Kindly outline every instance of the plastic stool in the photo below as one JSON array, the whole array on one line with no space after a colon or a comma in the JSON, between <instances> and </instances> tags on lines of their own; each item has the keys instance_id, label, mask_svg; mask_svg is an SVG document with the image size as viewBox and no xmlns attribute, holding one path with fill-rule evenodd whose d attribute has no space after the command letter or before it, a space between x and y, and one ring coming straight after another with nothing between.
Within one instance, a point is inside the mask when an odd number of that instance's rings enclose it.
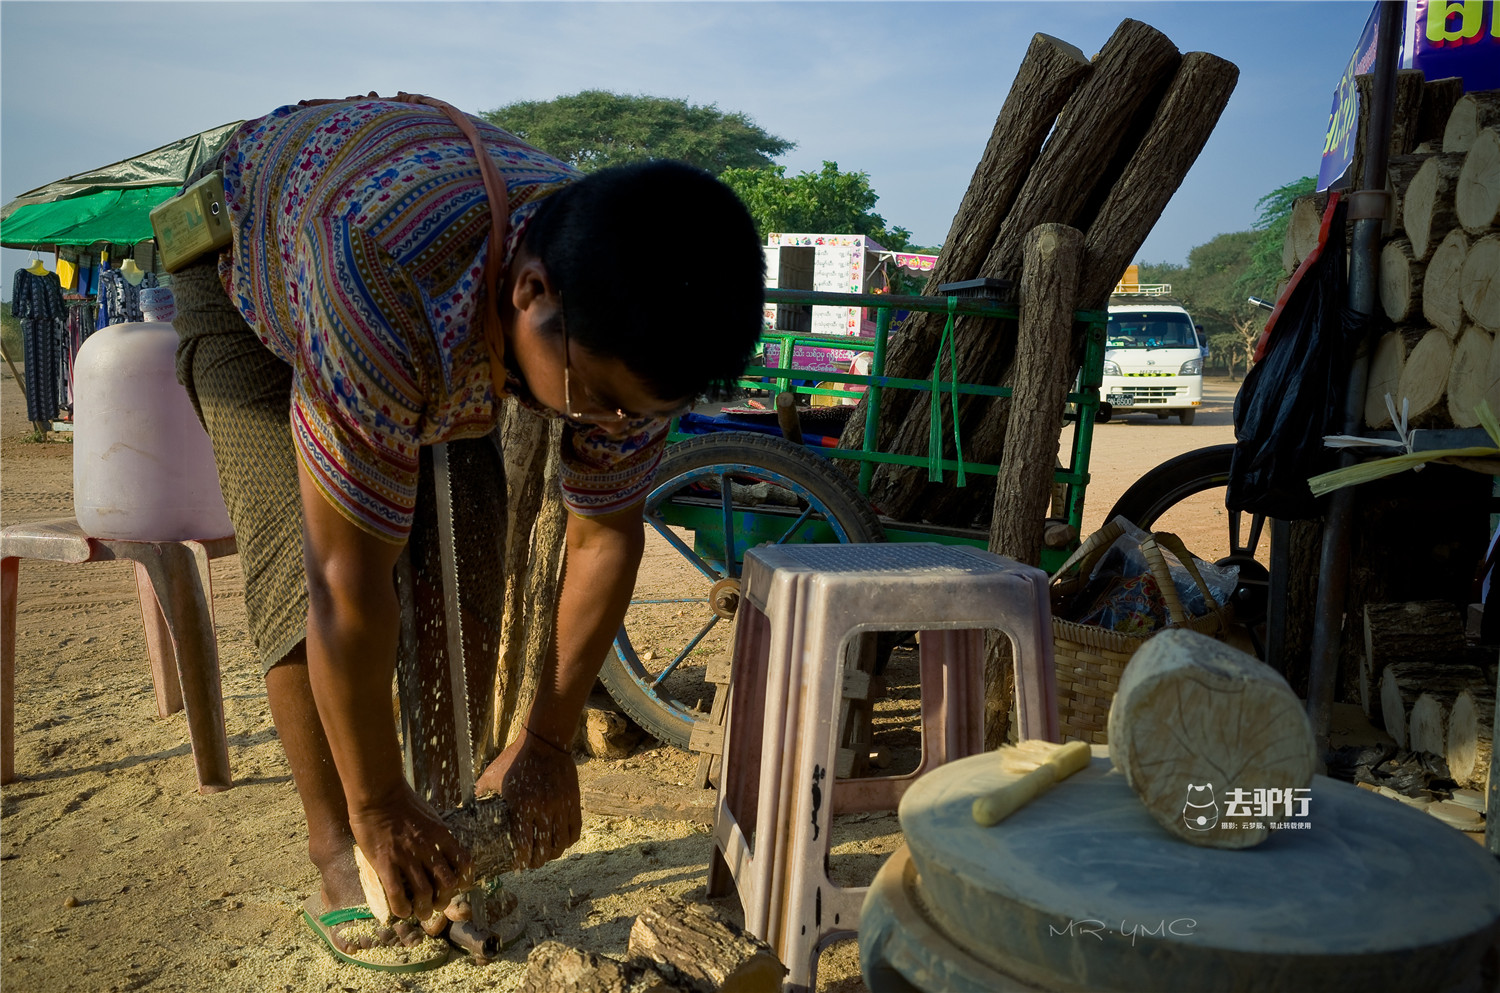
<instances>
[{"instance_id":1,"label":"plastic stool","mask_svg":"<svg viewBox=\"0 0 1500 993\"><path fill-rule=\"evenodd\" d=\"M72 518L0 528L0 784L14 781L13 718L16 617L19 562L24 558L69 563L133 560L159 716L164 717L185 707L200 793L214 793L231 787L212 606L209 560L236 553L234 536L198 541L130 541L88 537Z\"/></svg>"},{"instance_id":2,"label":"plastic stool","mask_svg":"<svg viewBox=\"0 0 1500 993\"><path fill-rule=\"evenodd\" d=\"M714 821L715 854L710 867L709 895L739 891L747 930L769 942L788 969L787 990L806 990L814 984L817 956L825 944L857 933L860 908L868 887L844 888L831 884L826 871L832 815L837 812L894 810L906 788L925 770L983 750L984 631L995 628L1008 635L1014 647L1020 737L1058 740L1047 576L1041 571L973 548L932 544L772 545L746 554L742 600L737 616L723 765ZM923 756L918 769L908 775L840 781L834 789L839 706L850 637L879 630L919 630Z\"/></svg>"}]
</instances>

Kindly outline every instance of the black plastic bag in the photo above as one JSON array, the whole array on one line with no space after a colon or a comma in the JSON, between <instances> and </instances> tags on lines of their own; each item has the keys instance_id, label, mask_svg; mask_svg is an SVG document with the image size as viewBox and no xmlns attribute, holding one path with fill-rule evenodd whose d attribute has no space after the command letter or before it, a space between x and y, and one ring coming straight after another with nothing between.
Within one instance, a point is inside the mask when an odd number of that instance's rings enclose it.
<instances>
[{"instance_id":1,"label":"black plastic bag","mask_svg":"<svg viewBox=\"0 0 1500 993\"><path fill-rule=\"evenodd\" d=\"M1331 195L1318 244L1285 292L1263 334L1254 365L1242 385L1235 403L1236 442L1226 496L1227 508L1290 521L1320 516L1322 511L1307 485L1308 478L1335 467L1335 457L1323 446L1323 436L1343 432L1344 399L1354 343L1369 325L1370 318L1347 309L1345 208L1337 193Z\"/></svg>"}]
</instances>

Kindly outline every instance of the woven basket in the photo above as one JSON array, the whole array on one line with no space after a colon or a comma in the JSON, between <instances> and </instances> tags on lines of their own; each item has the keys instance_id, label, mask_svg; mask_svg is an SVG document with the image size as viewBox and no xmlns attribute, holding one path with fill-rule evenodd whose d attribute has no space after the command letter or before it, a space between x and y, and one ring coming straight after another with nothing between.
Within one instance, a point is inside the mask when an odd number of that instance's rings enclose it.
<instances>
[{"instance_id":1,"label":"woven basket","mask_svg":"<svg viewBox=\"0 0 1500 993\"><path fill-rule=\"evenodd\" d=\"M1123 671L1135 651L1153 635L1169 628L1183 627L1219 638L1227 625L1223 610L1211 595L1190 554L1176 535L1159 531L1141 545L1172 619L1168 625L1147 635L1130 635L1093 625L1052 618L1060 724L1063 740L1080 740L1100 744L1107 743L1107 717ZM1053 602L1085 585L1097 559L1102 556L1125 530L1113 520L1089 538L1052 577ZM1189 617L1179 599L1161 548L1171 551L1187 569L1212 609L1202 617Z\"/></svg>"}]
</instances>

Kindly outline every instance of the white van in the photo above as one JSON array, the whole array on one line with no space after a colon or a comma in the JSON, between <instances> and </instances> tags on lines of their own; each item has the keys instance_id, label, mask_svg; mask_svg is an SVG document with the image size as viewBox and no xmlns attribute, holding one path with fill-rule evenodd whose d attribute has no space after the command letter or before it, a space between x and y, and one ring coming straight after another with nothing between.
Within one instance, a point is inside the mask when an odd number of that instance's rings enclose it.
<instances>
[{"instance_id":1,"label":"white van","mask_svg":"<svg viewBox=\"0 0 1500 993\"><path fill-rule=\"evenodd\" d=\"M1198 332L1188 312L1178 304L1136 302L1117 296L1109 304L1102 383L1100 388L1101 420L1118 413L1156 413L1162 420L1175 413L1183 425L1191 424L1202 401L1203 352Z\"/></svg>"}]
</instances>

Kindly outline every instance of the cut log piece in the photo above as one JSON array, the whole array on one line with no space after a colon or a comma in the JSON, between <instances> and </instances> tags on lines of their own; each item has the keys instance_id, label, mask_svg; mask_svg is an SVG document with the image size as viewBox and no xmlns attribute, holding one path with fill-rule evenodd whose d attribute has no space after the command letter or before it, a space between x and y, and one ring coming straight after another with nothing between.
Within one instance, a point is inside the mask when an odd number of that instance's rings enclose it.
<instances>
[{"instance_id":1,"label":"cut log piece","mask_svg":"<svg viewBox=\"0 0 1500 993\"><path fill-rule=\"evenodd\" d=\"M1411 243L1405 238L1393 238L1383 246L1380 261L1379 294L1382 307L1393 324L1403 323L1420 312L1420 296L1426 265L1413 259Z\"/></svg>"},{"instance_id":2,"label":"cut log piece","mask_svg":"<svg viewBox=\"0 0 1500 993\"><path fill-rule=\"evenodd\" d=\"M1459 293L1464 310L1473 322L1493 332L1500 331L1500 235L1490 235L1476 241L1469 247L1460 277Z\"/></svg>"},{"instance_id":3,"label":"cut log piece","mask_svg":"<svg viewBox=\"0 0 1500 993\"><path fill-rule=\"evenodd\" d=\"M1454 699L1460 690L1455 687L1442 691L1431 690L1422 692L1414 703L1408 718L1408 746L1411 751L1427 753L1440 756L1445 755L1447 746L1448 716Z\"/></svg>"},{"instance_id":4,"label":"cut log piece","mask_svg":"<svg viewBox=\"0 0 1500 993\"><path fill-rule=\"evenodd\" d=\"M1462 689L1455 698L1449 716L1446 754L1450 775L1461 785L1483 790L1488 774L1493 743L1493 720L1495 705L1493 689L1481 686Z\"/></svg>"},{"instance_id":5,"label":"cut log piece","mask_svg":"<svg viewBox=\"0 0 1500 993\"><path fill-rule=\"evenodd\" d=\"M1449 233L1434 252L1425 269L1422 288L1422 314L1429 323L1455 337L1463 327L1463 309L1460 292L1462 271L1468 252L1470 240L1462 230L1456 229Z\"/></svg>"},{"instance_id":6,"label":"cut log piece","mask_svg":"<svg viewBox=\"0 0 1500 993\"><path fill-rule=\"evenodd\" d=\"M638 916L630 932L628 950L633 962L643 965L650 963L684 989L697 993L751 993L778 989L787 971L766 942L747 933L711 906L680 900L666 900L654 905Z\"/></svg>"},{"instance_id":7,"label":"cut log piece","mask_svg":"<svg viewBox=\"0 0 1500 993\"><path fill-rule=\"evenodd\" d=\"M1291 247L1292 263L1287 271L1293 273L1316 245L1322 221L1322 216L1327 204L1327 192L1297 197L1294 201L1287 228L1286 241ZM1285 250L1283 262L1287 261Z\"/></svg>"},{"instance_id":8,"label":"cut log piece","mask_svg":"<svg viewBox=\"0 0 1500 993\"><path fill-rule=\"evenodd\" d=\"M1366 425L1373 430L1392 427L1392 419L1385 399L1387 394L1394 398L1399 396L1399 380L1406 361L1407 349L1404 337L1398 332L1387 332L1378 340L1370 359L1364 415Z\"/></svg>"},{"instance_id":9,"label":"cut log piece","mask_svg":"<svg viewBox=\"0 0 1500 993\"><path fill-rule=\"evenodd\" d=\"M1415 136L1418 148L1423 143L1436 142L1439 148L1453 109L1464 94L1464 85L1462 77L1447 77L1442 79L1428 80L1424 84L1422 104Z\"/></svg>"},{"instance_id":10,"label":"cut log piece","mask_svg":"<svg viewBox=\"0 0 1500 993\"><path fill-rule=\"evenodd\" d=\"M1143 22L1124 20L1094 59L1092 71L1063 108L1056 125L1011 206L977 275L1017 280L1020 274L1023 238L1040 223L1074 224L1126 165L1117 159L1128 137L1142 137L1134 128L1138 113L1149 114L1148 100L1171 79L1182 58L1166 36ZM1013 331L997 340L993 321L961 319L956 323L957 379L966 382L998 383L1013 351ZM878 465L871 491L872 501L896 518L913 519L924 491L918 472ZM943 324L941 319L905 331L901 349L893 346L886 375L923 377L931 375ZM909 401L907 411L893 409L886 421L894 430L887 450L904 453L927 452L929 408ZM840 447L858 447L862 429L855 438L846 430ZM850 423L862 420L857 410ZM1111 287L1120 274L1109 276ZM1195 106L1194 115L1207 112ZM893 397L909 391L890 391Z\"/></svg>"},{"instance_id":11,"label":"cut log piece","mask_svg":"<svg viewBox=\"0 0 1500 993\"><path fill-rule=\"evenodd\" d=\"M1363 631L1365 650L1360 672L1359 687L1360 702L1365 714L1379 722L1381 681L1386 667L1391 664L1410 661L1447 662L1462 656L1465 644L1463 615L1458 607L1446 601L1416 601L1412 602L1365 604L1363 615Z\"/></svg>"},{"instance_id":12,"label":"cut log piece","mask_svg":"<svg viewBox=\"0 0 1500 993\"><path fill-rule=\"evenodd\" d=\"M625 962L603 955L568 946L556 941L546 941L533 948L527 958L526 970L516 988L517 993L689 993L688 989L668 981L651 966Z\"/></svg>"},{"instance_id":13,"label":"cut log piece","mask_svg":"<svg viewBox=\"0 0 1500 993\"><path fill-rule=\"evenodd\" d=\"M1464 155L1444 153L1427 158L1412 179L1403 198L1402 230L1411 242L1414 257L1425 262L1436 247L1457 222L1453 204L1454 192Z\"/></svg>"},{"instance_id":14,"label":"cut log piece","mask_svg":"<svg viewBox=\"0 0 1500 993\"><path fill-rule=\"evenodd\" d=\"M1487 379L1489 384L1484 397L1492 411L1500 415L1500 334L1496 334L1492 342L1490 356L1487 368Z\"/></svg>"},{"instance_id":15,"label":"cut log piece","mask_svg":"<svg viewBox=\"0 0 1500 993\"><path fill-rule=\"evenodd\" d=\"M1264 822L1240 821L1237 830L1220 830L1217 821L1235 818L1230 792L1260 789L1300 789L1310 786L1316 762L1311 728L1298 698L1279 674L1251 656L1188 629L1170 629L1146 641L1125 668L1107 720L1110 756L1156 821L1177 838L1205 847L1246 848L1262 842L1270 833Z\"/></svg>"},{"instance_id":16,"label":"cut log piece","mask_svg":"<svg viewBox=\"0 0 1500 993\"><path fill-rule=\"evenodd\" d=\"M1452 362L1452 342L1443 331L1428 330L1408 353L1398 383L1396 398L1398 411L1406 403L1408 421L1411 426L1428 427L1446 424L1447 414L1445 399L1448 375Z\"/></svg>"},{"instance_id":17,"label":"cut log piece","mask_svg":"<svg viewBox=\"0 0 1500 993\"><path fill-rule=\"evenodd\" d=\"M1489 90L1466 94L1456 102L1450 115L1444 132L1442 147L1444 152L1467 152L1478 134L1486 128L1500 127L1500 90Z\"/></svg>"},{"instance_id":18,"label":"cut log piece","mask_svg":"<svg viewBox=\"0 0 1500 993\"><path fill-rule=\"evenodd\" d=\"M1391 217L1393 234L1398 234L1404 231L1403 211L1405 194L1412 180L1423 164L1431 157L1431 153L1416 153L1394 157L1388 162L1387 187L1392 196Z\"/></svg>"},{"instance_id":19,"label":"cut log piece","mask_svg":"<svg viewBox=\"0 0 1500 993\"><path fill-rule=\"evenodd\" d=\"M1381 716L1383 725L1400 748L1412 748L1409 720L1412 707L1423 692L1442 692L1462 690L1483 677L1478 667L1459 662L1409 661L1389 664L1381 675Z\"/></svg>"},{"instance_id":20,"label":"cut log piece","mask_svg":"<svg viewBox=\"0 0 1500 993\"><path fill-rule=\"evenodd\" d=\"M925 292L933 295L940 284L988 275L980 270L1000 224L1016 197L1063 106L1093 69L1087 58L1075 47L1046 35L1034 35L996 120L990 138L959 207ZM945 321L941 315L913 314L892 346L887 362L887 375L929 376ZM884 424L898 424L917 395L912 390L889 390L883 400ZM859 448L864 437L864 399L844 431L840 447Z\"/></svg>"},{"instance_id":21,"label":"cut log piece","mask_svg":"<svg viewBox=\"0 0 1500 993\"><path fill-rule=\"evenodd\" d=\"M1447 404L1449 417L1455 427L1466 428L1478 426L1479 420L1477 411L1481 401L1487 399L1496 386L1490 372L1490 359L1494 346L1494 337L1482 328L1471 326L1464 331L1455 345L1448 380Z\"/></svg>"},{"instance_id":22,"label":"cut log piece","mask_svg":"<svg viewBox=\"0 0 1500 993\"><path fill-rule=\"evenodd\" d=\"M1458 222L1466 231L1478 235L1486 234L1500 222L1500 129L1489 128L1479 134L1466 154L1458 178L1454 193L1455 211Z\"/></svg>"}]
</instances>

